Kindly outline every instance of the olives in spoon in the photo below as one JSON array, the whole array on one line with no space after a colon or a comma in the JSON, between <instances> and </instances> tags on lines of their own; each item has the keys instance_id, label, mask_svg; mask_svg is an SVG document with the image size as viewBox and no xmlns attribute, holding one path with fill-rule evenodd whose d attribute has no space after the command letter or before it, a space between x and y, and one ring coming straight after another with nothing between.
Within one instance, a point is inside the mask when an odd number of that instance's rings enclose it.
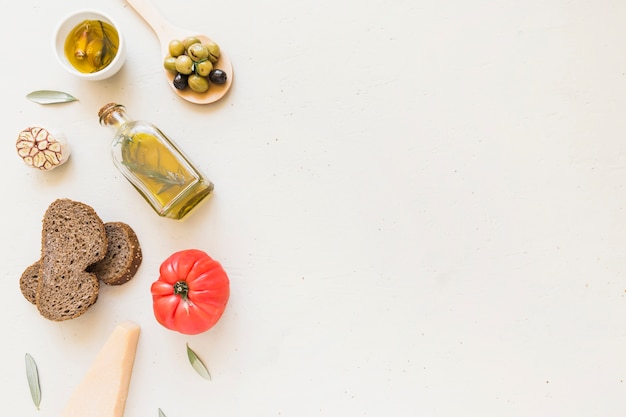
<instances>
[{"instance_id":1,"label":"olives in spoon","mask_svg":"<svg viewBox=\"0 0 626 417\"><path fill-rule=\"evenodd\" d=\"M233 79L233 70L231 61L211 38L172 26L159 12L157 8L148 0L126 0L155 32L160 43L163 60L164 72L171 89L182 98L190 102L198 104L205 104L212 103L222 98L230 89ZM206 52L195 51L199 47L194 47L190 57L188 50L190 46L199 43L206 46L207 52L206 60L212 64L208 77L200 74L200 69L197 69L192 57L195 53L202 54ZM224 78L212 77L218 81L223 79L223 83L211 81L210 72L217 69L224 73ZM183 58L180 64L177 59L183 55L189 58L190 62ZM204 81L195 77L205 78L209 87L205 90ZM190 86L190 77L194 87L199 91L195 91ZM179 88L183 83L183 78L186 85L184 88ZM206 72L208 68L203 68L202 73ZM179 73L187 77L178 77ZM204 61L201 57L197 62ZM171 54L173 47L175 54Z\"/></svg>"},{"instance_id":2,"label":"olives in spoon","mask_svg":"<svg viewBox=\"0 0 626 417\"><path fill-rule=\"evenodd\" d=\"M200 94L205 93L211 88L211 83L218 85L222 85L226 83L228 79L227 73L220 69L214 69L214 64L217 64L221 55L219 46L215 42L204 43L195 37L189 37L183 40L172 40L169 44L169 55L165 57L163 64L164 68L175 76L172 83L175 88L179 90L183 90L189 88L193 91Z\"/></svg>"}]
</instances>

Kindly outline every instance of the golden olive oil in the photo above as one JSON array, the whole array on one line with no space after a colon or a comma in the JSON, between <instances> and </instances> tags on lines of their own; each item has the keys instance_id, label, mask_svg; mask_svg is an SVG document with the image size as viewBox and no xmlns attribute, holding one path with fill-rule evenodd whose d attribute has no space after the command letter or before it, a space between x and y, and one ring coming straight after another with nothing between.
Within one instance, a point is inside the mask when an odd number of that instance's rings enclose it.
<instances>
[{"instance_id":1,"label":"golden olive oil","mask_svg":"<svg viewBox=\"0 0 626 417\"><path fill-rule=\"evenodd\" d=\"M121 145L122 164L134 172L146 188L162 206L173 199L197 179L189 169L175 157L156 136L145 132L138 132L123 138Z\"/></svg>"},{"instance_id":2,"label":"golden olive oil","mask_svg":"<svg viewBox=\"0 0 626 417\"><path fill-rule=\"evenodd\" d=\"M85 20L72 29L65 42L64 48L65 56L73 67L81 73L93 73L101 70L109 65L113 60L117 53L119 45L119 35L115 28L110 24L101 20Z\"/></svg>"}]
</instances>

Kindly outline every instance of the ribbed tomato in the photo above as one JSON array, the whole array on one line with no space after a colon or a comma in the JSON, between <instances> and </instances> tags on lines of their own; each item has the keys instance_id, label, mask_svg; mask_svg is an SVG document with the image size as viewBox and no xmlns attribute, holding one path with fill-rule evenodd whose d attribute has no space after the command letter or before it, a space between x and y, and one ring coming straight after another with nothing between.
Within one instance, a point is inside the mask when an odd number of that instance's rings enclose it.
<instances>
[{"instance_id":1,"label":"ribbed tomato","mask_svg":"<svg viewBox=\"0 0 626 417\"><path fill-rule=\"evenodd\" d=\"M168 329L191 335L202 333L214 326L223 314L230 295L229 279L221 264L202 251L195 249L189 249L174 253L163 262L160 267L160 276L151 286L154 313L158 322Z\"/></svg>"}]
</instances>

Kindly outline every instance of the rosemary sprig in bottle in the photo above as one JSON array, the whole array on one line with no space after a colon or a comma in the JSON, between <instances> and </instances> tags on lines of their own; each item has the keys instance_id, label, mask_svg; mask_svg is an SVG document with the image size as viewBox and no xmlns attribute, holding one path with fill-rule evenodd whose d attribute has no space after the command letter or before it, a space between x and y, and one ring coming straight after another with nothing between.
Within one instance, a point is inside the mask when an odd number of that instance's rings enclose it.
<instances>
[{"instance_id":1,"label":"rosemary sprig in bottle","mask_svg":"<svg viewBox=\"0 0 626 417\"><path fill-rule=\"evenodd\" d=\"M187 182L185 175L180 166L178 172L173 172L164 168L162 164L160 152L157 156L154 167L147 165L143 162L141 157L145 151L141 141L135 141L133 137L124 135L123 140L129 144L134 144L134 152L130 152L130 146L125 146L122 159L122 164L135 173L148 179L152 180L161 184L162 186L156 193L160 194L175 186L180 187L184 186Z\"/></svg>"}]
</instances>

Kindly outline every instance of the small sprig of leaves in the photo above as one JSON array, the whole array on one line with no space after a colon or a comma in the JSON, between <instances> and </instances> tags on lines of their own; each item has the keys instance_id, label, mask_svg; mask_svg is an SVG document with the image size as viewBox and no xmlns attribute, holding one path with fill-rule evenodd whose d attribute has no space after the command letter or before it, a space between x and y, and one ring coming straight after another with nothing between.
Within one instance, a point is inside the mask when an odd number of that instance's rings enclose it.
<instances>
[{"instance_id":1,"label":"small sprig of leaves","mask_svg":"<svg viewBox=\"0 0 626 417\"><path fill-rule=\"evenodd\" d=\"M133 136L124 135L122 139L125 145L122 149L122 164L127 167L130 171L161 184L162 186L157 192L158 195L173 187L182 187L187 184L188 180L181 166L178 168L178 172L172 172L161 166L160 153L154 166L147 166L144 161L145 155L150 150L146 150L141 140L136 141Z\"/></svg>"},{"instance_id":2,"label":"small sprig of leaves","mask_svg":"<svg viewBox=\"0 0 626 417\"><path fill-rule=\"evenodd\" d=\"M25 353L25 357L26 373L30 391L32 399L37 409L39 409L41 401L41 392L39 379L38 368L34 359L29 353Z\"/></svg>"},{"instance_id":3,"label":"small sprig of leaves","mask_svg":"<svg viewBox=\"0 0 626 417\"><path fill-rule=\"evenodd\" d=\"M188 358L190 363L199 375L208 380L211 380L211 376L206 366L203 362L194 351L190 348L188 342L186 345Z\"/></svg>"},{"instance_id":4,"label":"small sprig of leaves","mask_svg":"<svg viewBox=\"0 0 626 417\"><path fill-rule=\"evenodd\" d=\"M158 171L142 165L129 161L122 161L122 164L126 166L130 170L138 174L161 183L164 185L158 190L157 194L161 194L168 189L174 186L178 186L179 187L185 185L186 181L183 175L169 171L160 169Z\"/></svg>"},{"instance_id":5,"label":"small sprig of leaves","mask_svg":"<svg viewBox=\"0 0 626 417\"><path fill-rule=\"evenodd\" d=\"M30 100L39 104L53 104L77 101L78 99L71 95L67 93L61 91L49 90L37 90L27 94L26 98Z\"/></svg>"},{"instance_id":6,"label":"small sprig of leaves","mask_svg":"<svg viewBox=\"0 0 626 417\"><path fill-rule=\"evenodd\" d=\"M117 52L117 46L112 42L107 33L105 29L103 21L98 20L102 33L103 46L101 52L101 56L105 59L98 68L95 68L94 71L95 72L107 66L111 63ZM111 50L111 53L108 51Z\"/></svg>"}]
</instances>

